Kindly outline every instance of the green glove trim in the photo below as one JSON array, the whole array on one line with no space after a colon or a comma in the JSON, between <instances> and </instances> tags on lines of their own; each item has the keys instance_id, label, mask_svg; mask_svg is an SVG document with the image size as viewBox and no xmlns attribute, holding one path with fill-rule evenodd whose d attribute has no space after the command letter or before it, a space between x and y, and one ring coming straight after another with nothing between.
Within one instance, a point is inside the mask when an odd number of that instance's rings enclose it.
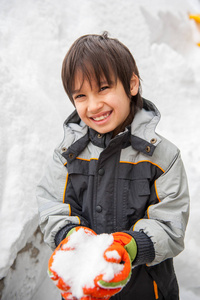
<instances>
[{"instance_id":1,"label":"green glove trim","mask_svg":"<svg viewBox=\"0 0 200 300\"><path fill-rule=\"evenodd\" d=\"M76 231L76 227L72 228L67 234L66 237L70 236L72 233Z\"/></svg>"},{"instance_id":2,"label":"green glove trim","mask_svg":"<svg viewBox=\"0 0 200 300\"><path fill-rule=\"evenodd\" d=\"M131 262L133 262L137 254L137 246L136 242L134 238L132 238L130 242L126 245L124 247L128 253L130 257Z\"/></svg>"},{"instance_id":3,"label":"green glove trim","mask_svg":"<svg viewBox=\"0 0 200 300\"><path fill-rule=\"evenodd\" d=\"M101 280L98 281L98 285L103 288L109 288L111 289L124 287L129 280L131 276L131 272L130 272L128 277L125 279L121 281L115 282L108 282Z\"/></svg>"}]
</instances>

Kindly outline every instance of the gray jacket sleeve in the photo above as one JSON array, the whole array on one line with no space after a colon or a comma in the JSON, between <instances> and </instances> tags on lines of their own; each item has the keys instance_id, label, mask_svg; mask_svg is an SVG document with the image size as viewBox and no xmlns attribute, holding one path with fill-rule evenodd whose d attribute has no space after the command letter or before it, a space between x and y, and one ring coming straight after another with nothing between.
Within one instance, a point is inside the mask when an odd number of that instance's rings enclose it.
<instances>
[{"instance_id":1,"label":"gray jacket sleeve","mask_svg":"<svg viewBox=\"0 0 200 300\"><path fill-rule=\"evenodd\" d=\"M140 219L133 228L134 231L139 232L144 232L149 237L150 237L154 245L155 253L155 257L153 261L147 265L151 266L157 264L169 258L174 257L180 253L184 248L184 238L189 212L189 196L187 180L184 167L178 150L175 156L166 170L154 183L154 187L159 203L149 206L147 210L147 214L146 218Z\"/></svg>"},{"instance_id":2,"label":"gray jacket sleeve","mask_svg":"<svg viewBox=\"0 0 200 300\"><path fill-rule=\"evenodd\" d=\"M45 173L36 190L36 195L38 203L39 211L39 222L41 230L44 234L44 240L53 250L56 247L55 242L55 237L58 231L70 224L76 225L80 225L81 222L79 216L71 216L71 208L69 204L63 203L63 197L68 176L67 169L63 162L64 158L60 154L59 152L55 150L52 161L51 159Z\"/></svg>"}]
</instances>

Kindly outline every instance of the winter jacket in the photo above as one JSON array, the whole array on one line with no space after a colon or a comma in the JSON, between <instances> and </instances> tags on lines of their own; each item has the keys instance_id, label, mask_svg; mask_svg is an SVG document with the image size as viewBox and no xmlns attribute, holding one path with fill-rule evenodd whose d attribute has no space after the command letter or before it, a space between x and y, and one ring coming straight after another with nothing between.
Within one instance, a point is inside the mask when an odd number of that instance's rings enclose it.
<instances>
[{"instance_id":1,"label":"winter jacket","mask_svg":"<svg viewBox=\"0 0 200 300\"><path fill-rule=\"evenodd\" d=\"M64 138L59 147L55 149L53 159L50 163L45 174L38 187L37 193L40 215L40 225L46 241L53 250L73 226L82 225L92 228L97 234L124 231L135 237L138 249L137 257L133 263L132 277L124 289L111 299L136 300L158 299L173 300L179 299L178 287L174 271L172 258L181 252L184 247L184 235L188 218L189 202L187 179L179 151L176 146L155 132L157 124L160 119L160 114L154 104L144 99L143 109L137 112L131 125L127 127L125 131L112 138L112 133L100 134L89 128L82 122L75 111L64 123Z\"/></svg>"}]
</instances>

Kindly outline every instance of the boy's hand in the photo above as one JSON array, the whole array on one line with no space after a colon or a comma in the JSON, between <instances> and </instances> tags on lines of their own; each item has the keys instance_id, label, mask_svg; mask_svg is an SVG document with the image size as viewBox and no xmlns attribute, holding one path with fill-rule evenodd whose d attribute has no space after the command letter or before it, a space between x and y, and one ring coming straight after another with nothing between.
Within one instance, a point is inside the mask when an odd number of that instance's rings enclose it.
<instances>
[{"instance_id":1,"label":"boy's hand","mask_svg":"<svg viewBox=\"0 0 200 300\"><path fill-rule=\"evenodd\" d=\"M94 283L91 287L85 286L82 287L83 295L81 300L108 300L112 296L121 291L121 290L126 284L129 280L131 275L131 263L136 255L136 244L133 238L129 234L119 232L111 234L113 240L108 248L102 254L104 259L109 263L114 264L119 266L116 273L110 279L105 276L104 272L95 277L93 281ZM63 278L54 271L52 267L54 260L55 255L59 252L64 251L71 251L73 252L75 248L71 247L69 242L72 234L76 232L81 228L89 239L97 235L94 231L88 228L79 226L74 228L69 232L67 236L60 244L56 249L52 255L49 261L49 275L56 285L61 291L62 297L67 300L77 300L71 293L71 285L70 281L64 282ZM79 258L77 256L77 261Z\"/></svg>"},{"instance_id":2,"label":"boy's hand","mask_svg":"<svg viewBox=\"0 0 200 300\"><path fill-rule=\"evenodd\" d=\"M137 245L135 239L130 235L124 232L114 232L116 233L112 233L112 234L114 238L114 243L113 243L116 247L117 249L117 245L119 245L123 246L128 253L130 257L131 263L133 262L137 254Z\"/></svg>"},{"instance_id":3,"label":"boy's hand","mask_svg":"<svg viewBox=\"0 0 200 300\"><path fill-rule=\"evenodd\" d=\"M124 266L121 272L117 273L112 280L107 281L103 279L103 274L101 274L94 279L95 286L93 289L89 288L84 288L84 294L92 296L94 299L106 297L110 297L114 295L119 292L126 285L129 280L131 276L131 272L132 266L131 264L135 258L137 253L137 246L135 241L129 234L122 232L117 232L112 234L114 239L112 244L108 247L104 253L104 259L109 262L123 265Z\"/></svg>"},{"instance_id":4,"label":"boy's hand","mask_svg":"<svg viewBox=\"0 0 200 300\"><path fill-rule=\"evenodd\" d=\"M103 280L103 275L98 276L98 278L96 278L97 285L103 288L112 289L119 289L119 291L124 287L129 280L131 276L132 265L131 264L135 258L137 253L137 246L135 241L129 234L122 232L117 232L112 234L114 240L113 242L104 253L104 259L109 262L114 263L122 264L124 265L123 270L119 273L116 274L112 280L108 281Z\"/></svg>"}]
</instances>

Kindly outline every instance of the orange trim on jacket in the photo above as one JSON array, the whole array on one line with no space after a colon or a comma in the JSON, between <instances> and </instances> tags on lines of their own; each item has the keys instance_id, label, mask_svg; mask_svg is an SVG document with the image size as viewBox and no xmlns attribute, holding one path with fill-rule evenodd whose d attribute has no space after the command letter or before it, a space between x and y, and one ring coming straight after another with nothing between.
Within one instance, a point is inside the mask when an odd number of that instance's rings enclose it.
<instances>
[{"instance_id":1,"label":"orange trim on jacket","mask_svg":"<svg viewBox=\"0 0 200 300\"><path fill-rule=\"evenodd\" d=\"M65 195L68 181L68 178L69 174L67 173L65 187L64 186L63 199L63 203L65 203Z\"/></svg>"},{"instance_id":2,"label":"orange trim on jacket","mask_svg":"<svg viewBox=\"0 0 200 300\"><path fill-rule=\"evenodd\" d=\"M140 160L142 161L134 162L124 161L120 161L120 163L125 163L134 164L135 165L143 162L147 162L156 166L164 173L165 172L160 166L155 163L151 162L153 161L145 160Z\"/></svg>"},{"instance_id":3,"label":"orange trim on jacket","mask_svg":"<svg viewBox=\"0 0 200 300\"><path fill-rule=\"evenodd\" d=\"M155 299L159 299L158 291L158 287L156 282L154 281L153 280L154 291L155 295Z\"/></svg>"}]
</instances>

